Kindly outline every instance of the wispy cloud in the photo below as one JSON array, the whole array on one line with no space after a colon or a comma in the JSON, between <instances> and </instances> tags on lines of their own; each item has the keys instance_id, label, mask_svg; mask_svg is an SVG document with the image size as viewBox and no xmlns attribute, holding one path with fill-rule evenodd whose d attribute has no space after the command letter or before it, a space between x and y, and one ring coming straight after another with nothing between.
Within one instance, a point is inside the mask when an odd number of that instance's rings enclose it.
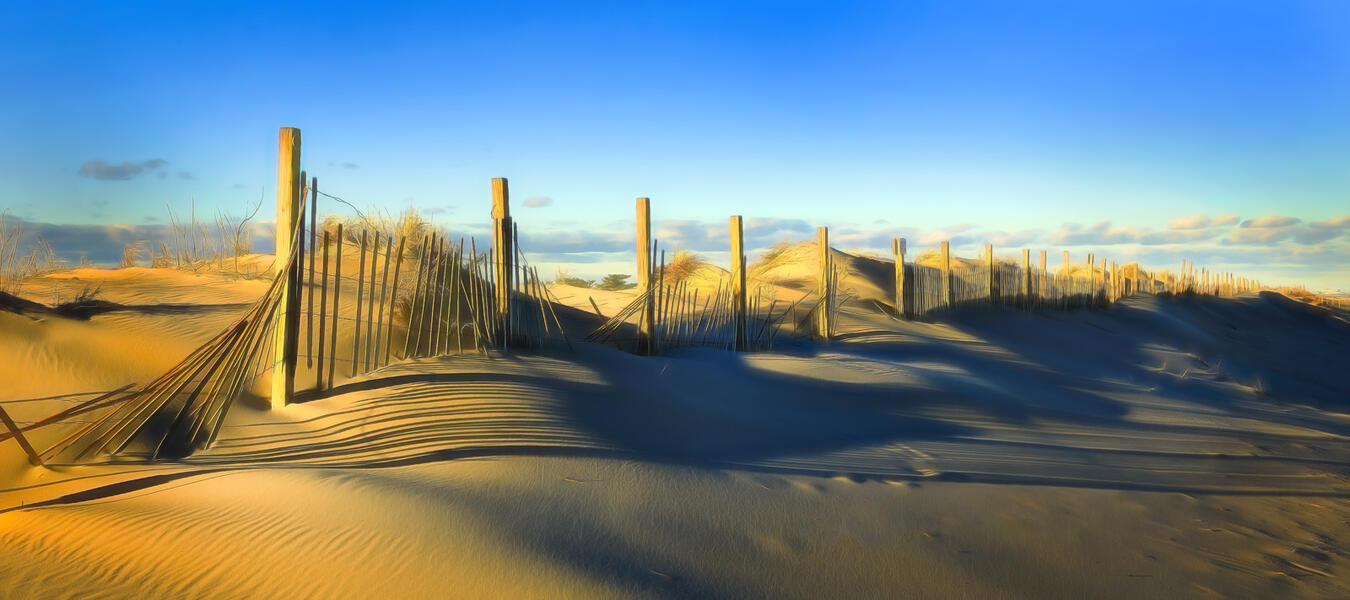
<instances>
[{"instance_id":1,"label":"wispy cloud","mask_svg":"<svg viewBox=\"0 0 1350 600\"><path fill-rule=\"evenodd\" d=\"M1113 226L1110 221L1103 221L1087 226L1068 222L1050 236L1050 241L1055 244L1073 246L1098 246L1132 244L1151 246L1200 242L1217 238L1223 234L1226 226L1238 221L1235 216L1212 219L1203 216L1172 219L1167 230L1156 230L1140 227Z\"/></svg>"},{"instance_id":2,"label":"wispy cloud","mask_svg":"<svg viewBox=\"0 0 1350 600\"><path fill-rule=\"evenodd\" d=\"M1205 215L1192 215L1194 216L1183 217L1171 220L1168 224L1168 229L1175 230L1185 230L1185 231L1206 229L1212 227L1221 227L1235 225L1239 220L1238 215L1228 215L1212 218Z\"/></svg>"},{"instance_id":3,"label":"wispy cloud","mask_svg":"<svg viewBox=\"0 0 1350 600\"><path fill-rule=\"evenodd\" d=\"M523 205L528 208L534 208L545 207L553 204L553 200L551 197L543 196L531 196L533 197L526 198Z\"/></svg>"},{"instance_id":4,"label":"wispy cloud","mask_svg":"<svg viewBox=\"0 0 1350 600\"><path fill-rule=\"evenodd\" d=\"M120 261L123 247L128 244L140 242L170 242L173 237L167 225L158 223L158 217L144 217L146 224L134 225L56 224L26 221L22 223L24 234L23 247L28 247L38 238L48 241L58 256L74 262L82 257L99 264L115 264ZM253 252L274 252L275 224L270 222L253 222L250 228L254 241Z\"/></svg>"},{"instance_id":5,"label":"wispy cloud","mask_svg":"<svg viewBox=\"0 0 1350 600\"><path fill-rule=\"evenodd\" d=\"M1224 241L1225 244L1250 245L1272 245L1287 241L1304 245L1314 245L1344 236L1350 229L1350 215L1304 225L1302 220L1294 217L1275 215L1268 215L1241 222L1241 226L1233 230Z\"/></svg>"},{"instance_id":6,"label":"wispy cloud","mask_svg":"<svg viewBox=\"0 0 1350 600\"><path fill-rule=\"evenodd\" d=\"M1293 217L1274 215L1263 216L1241 222L1240 228L1280 228L1295 225L1301 222L1301 220Z\"/></svg>"},{"instance_id":7,"label":"wispy cloud","mask_svg":"<svg viewBox=\"0 0 1350 600\"><path fill-rule=\"evenodd\" d=\"M1337 218L1310 223L1309 227L1317 229L1345 229L1350 228L1350 216L1343 216Z\"/></svg>"},{"instance_id":8,"label":"wispy cloud","mask_svg":"<svg viewBox=\"0 0 1350 600\"><path fill-rule=\"evenodd\" d=\"M167 161L160 159L152 159L140 162L125 161L118 164L110 164L102 160L95 159L85 162L78 170L79 175L96 180L109 181L116 181L129 180L149 171L155 171L166 165ZM161 177L165 174L160 172Z\"/></svg>"}]
</instances>

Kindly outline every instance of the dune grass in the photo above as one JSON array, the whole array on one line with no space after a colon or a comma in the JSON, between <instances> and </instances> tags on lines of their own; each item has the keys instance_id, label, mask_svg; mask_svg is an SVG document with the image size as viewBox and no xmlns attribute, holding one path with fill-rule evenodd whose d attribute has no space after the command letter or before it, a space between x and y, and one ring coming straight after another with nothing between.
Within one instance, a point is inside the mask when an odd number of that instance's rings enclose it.
<instances>
[{"instance_id":1,"label":"dune grass","mask_svg":"<svg viewBox=\"0 0 1350 600\"><path fill-rule=\"evenodd\" d=\"M26 253L21 250L21 242L24 235L22 224L17 220L10 221L6 212L0 212L0 292L17 295L21 292L26 278L61 269L66 266L65 262L57 258L51 244L38 236Z\"/></svg>"}]
</instances>

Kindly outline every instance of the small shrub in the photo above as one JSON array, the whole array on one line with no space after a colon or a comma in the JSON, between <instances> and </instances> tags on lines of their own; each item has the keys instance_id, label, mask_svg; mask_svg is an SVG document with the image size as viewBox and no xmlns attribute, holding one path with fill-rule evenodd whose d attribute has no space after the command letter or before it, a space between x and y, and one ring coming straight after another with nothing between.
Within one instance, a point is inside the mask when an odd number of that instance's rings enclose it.
<instances>
[{"instance_id":1,"label":"small shrub","mask_svg":"<svg viewBox=\"0 0 1350 600\"><path fill-rule=\"evenodd\" d=\"M575 287L586 288L591 288L595 285L593 281L575 277L569 272L559 269L553 281L554 284L566 285Z\"/></svg>"},{"instance_id":2,"label":"small shrub","mask_svg":"<svg viewBox=\"0 0 1350 600\"><path fill-rule=\"evenodd\" d=\"M595 287L602 290L615 291L631 289L636 287L636 283L626 282L630 275L626 274L607 274Z\"/></svg>"}]
</instances>

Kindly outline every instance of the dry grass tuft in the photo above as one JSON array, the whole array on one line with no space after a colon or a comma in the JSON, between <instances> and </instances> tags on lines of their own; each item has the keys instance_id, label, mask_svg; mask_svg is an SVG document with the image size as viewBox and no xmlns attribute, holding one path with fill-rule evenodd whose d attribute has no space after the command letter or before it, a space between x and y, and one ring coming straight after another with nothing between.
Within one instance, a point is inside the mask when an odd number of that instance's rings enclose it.
<instances>
[{"instance_id":1,"label":"dry grass tuft","mask_svg":"<svg viewBox=\"0 0 1350 600\"><path fill-rule=\"evenodd\" d=\"M677 284L691 276L707 263L697 254L688 250L678 250L673 257L665 266L664 276L668 285Z\"/></svg>"},{"instance_id":2,"label":"dry grass tuft","mask_svg":"<svg viewBox=\"0 0 1350 600\"><path fill-rule=\"evenodd\" d=\"M328 232L331 238L336 239L338 224L342 225L346 241L356 243L360 238L360 232L364 230L372 233L379 232L382 236L394 239L404 238L408 247L417 248L427 236L433 233L443 233L436 228L414 208L410 207L396 216L382 209L371 209L364 213L354 216L328 214L323 217L319 231L320 238L324 232Z\"/></svg>"},{"instance_id":3,"label":"dry grass tuft","mask_svg":"<svg viewBox=\"0 0 1350 600\"><path fill-rule=\"evenodd\" d=\"M21 223L17 221L10 222L6 213L0 211L0 291L15 295L20 294L25 280L30 277L65 268L65 263L57 258L51 244L44 239L36 238L27 254L21 253L20 244L24 234Z\"/></svg>"},{"instance_id":4,"label":"dry grass tuft","mask_svg":"<svg viewBox=\"0 0 1350 600\"><path fill-rule=\"evenodd\" d=\"M137 262L142 253L141 242L135 242L124 245L121 263L121 268L128 268L137 266Z\"/></svg>"},{"instance_id":5,"label":"dry grass tuft","mask_svg":"<svg viewBox=\"0 0 1350 600\"><path fill-rule=\"evenodd\" d=\"M796 253L792 250L799 245L786 238L777 242L748 267L748 276L752 278L763 278L764 274L768 272L797 260Z\"/></svg>"}]
</instances>

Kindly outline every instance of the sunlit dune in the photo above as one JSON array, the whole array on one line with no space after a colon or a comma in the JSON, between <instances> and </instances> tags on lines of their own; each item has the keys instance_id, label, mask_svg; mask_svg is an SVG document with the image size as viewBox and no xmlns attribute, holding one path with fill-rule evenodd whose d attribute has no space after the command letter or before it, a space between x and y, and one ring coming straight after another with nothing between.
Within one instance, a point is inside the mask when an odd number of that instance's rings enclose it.
<instances>
[{"instance_id":1,"label":"sunlit dune","mask_svg":"<svg viewBox=\"0 0 1350 600\"><path fill-rule=\"evenodd\" d=\"M258 403L238 402L210 447L174 461L111 460L76 466L31 467L9 439L0 442L0 578L6 590L39 589L43 597L378 597L395 588L403 597L1168 597L1180 595L1344 597L1350 595L1343 544L1350 512L1348 383L1332 373L1346 360L1346 315L1268 292L1226 298L1137 296L1102 310L1030 311L1004 307L964 310L919 321L898 320L882 306L894 289L889 261L834 251L848 274L838 284L856 299L840 309L837 340L786 339L772 351L744 353L693 347L650 358L579 340L596 324L633 302L636 293L550 284L569 327L572 347L462 354L400 361L353 377L343 372L332 389L276 411ZM101 392L154 377L244 313L268 281L231 272L133 268L72 270L30 280L22 295L38 304L92 285L109 305L85 315L0 311L0 371L4 407L19 422L33 422ZM762 302L807 296L816 248L788 246L749 270ZM700 263L678 278L704 294L730 283L726 270ZM73 422L31 431L35 446L48 445L79 425Z\"/></svg>"}]
</instances>

